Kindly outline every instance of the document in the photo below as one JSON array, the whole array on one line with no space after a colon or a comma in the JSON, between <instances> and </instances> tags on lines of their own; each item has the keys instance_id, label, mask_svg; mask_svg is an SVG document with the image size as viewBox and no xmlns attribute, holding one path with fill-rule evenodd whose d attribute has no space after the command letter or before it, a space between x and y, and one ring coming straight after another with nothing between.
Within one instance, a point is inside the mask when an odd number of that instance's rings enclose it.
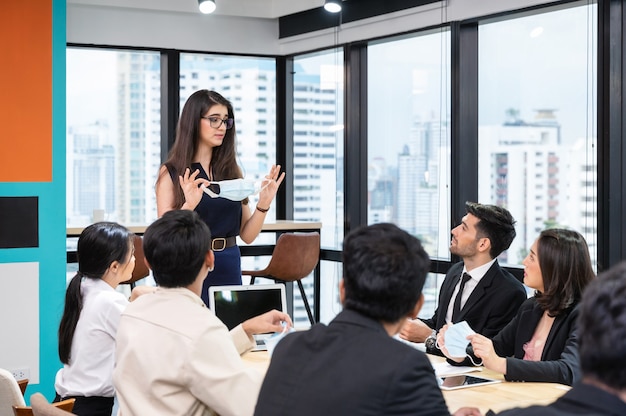
<instances>
[{"instance_id":1,"label":"document","mask_svg":"<svg viewBox=\"0 0 626 416\"><path fill-rule=\"evenodd\" d=\"M446 362L441 362L433 364L433 368L436 376L441 378L454 375L466 374L467 373L482 371L482 367L466 366L454 366Z\"/></svg>"}]
</instances>

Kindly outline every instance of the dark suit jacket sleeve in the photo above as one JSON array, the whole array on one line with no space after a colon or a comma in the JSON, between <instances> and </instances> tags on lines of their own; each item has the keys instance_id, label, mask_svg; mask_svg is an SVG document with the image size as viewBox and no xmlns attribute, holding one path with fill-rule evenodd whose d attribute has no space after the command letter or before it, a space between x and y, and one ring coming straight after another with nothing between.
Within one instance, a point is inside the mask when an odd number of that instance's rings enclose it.
<instances>
[{"instance_id":1,"label":"dark suit jacket sleeve","mask_svg":"<svg viewBox=\"0 0 626 416\"><path fill-rule=\"evenodd\" d=\"M486 337L492 338L504 329L515 317L520 307L527 299L526 293L522 285L510 284L501 284L498 292L491 295L489 300L492 306L489 308L497 313L489 316L489 319L485 320L483 328L475 330ZM502 269L502 275L499 279L506 279L512 282L517 280L506 271Z\"/></svg>"},{"instance_id":2,"label":"dark suit jacket sleeve","mask_svg":"<svg viewBox=\"0 0 626 416\"><path fill-rule=\"evenodd\" d=\"M578 308L574 308L568 315L556 319L561 319L558 330L552 335L553 339L547 344L543 353L542 361L533 361L523 360L523 340L515 340L516 328L525 324L520 317L521 313L517 315L515 320L493 339L495 352L501 356L507 357L507 372L505 379L511 381L554 382L571 385L580 379L580 369L578 351L578 342L576 322L578 315ZM525 304L520 310L520 313L524 308Z\"/></svg>"},{"instance_id":3,"label":"dark suit jacket sleeve","mask_svg":"<svg viewBox=\"0 0 626 416\"><path fill-rule=\"evenodd\" d=\"M390 383L385 415L421 415L425 416L436 415L450 415L449 411L436 380L433 369L425 355L418 358L413 354L407 354L406 359L399 362L395 379Z\"/></svg>"}]
</instances>

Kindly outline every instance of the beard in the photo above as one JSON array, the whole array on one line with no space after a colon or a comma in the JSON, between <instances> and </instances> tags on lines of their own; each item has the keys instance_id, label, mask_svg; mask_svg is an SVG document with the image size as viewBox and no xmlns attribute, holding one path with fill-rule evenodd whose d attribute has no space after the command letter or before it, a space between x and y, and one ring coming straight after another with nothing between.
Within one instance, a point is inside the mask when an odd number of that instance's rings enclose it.
<instances>
[{"instance_id":1,"label":"beard","mask_svg":"<svg viewBox=\"0 0 626 416\"><path fill-rule=\"evenodd\" d=\"M474 256L477 252L478 241L473 242L465 245L460 246L457 239L456 244L451 244L449 248L450 253L457 256L461 257L461 258Z\"/></svg>"}]
</instances>

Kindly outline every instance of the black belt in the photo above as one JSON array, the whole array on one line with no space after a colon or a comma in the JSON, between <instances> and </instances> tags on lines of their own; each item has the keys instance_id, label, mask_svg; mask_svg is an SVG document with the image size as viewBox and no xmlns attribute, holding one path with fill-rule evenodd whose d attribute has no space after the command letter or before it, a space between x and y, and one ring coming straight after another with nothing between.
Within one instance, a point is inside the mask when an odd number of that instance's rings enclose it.
<instances>
[{"instance_id":1,"label":"black belt","mask_svg":"<svg viewBox=\"0 0 626 416\"><path fill-rule=\"evenodd\" d=\"M235 235L230 237L225 237L213 238L211 241L211 249L214 251L223 251L224 249L232 247L236 245L236 239Z\"/></svg>"}]
</instances>

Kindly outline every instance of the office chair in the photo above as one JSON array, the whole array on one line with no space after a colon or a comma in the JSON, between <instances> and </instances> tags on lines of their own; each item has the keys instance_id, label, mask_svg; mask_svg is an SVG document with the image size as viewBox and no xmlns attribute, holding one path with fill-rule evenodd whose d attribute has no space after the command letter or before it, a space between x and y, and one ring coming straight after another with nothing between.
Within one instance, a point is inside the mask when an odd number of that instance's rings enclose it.
<instances>
[{"instance_id":1,"label":"office chair","mask_svg":"<svg viewBox=\"0 0 626 416\"><path fill-rule=\"evenodd\" d=\"M123 284L129 284L132 290L135 286L135 282L144 278L149 275L150 271L144 260L145 257L142 244L143 242L142 237L135 235L134 240L134 246L135 266L133 270L131 279L120 283Z\"/></svg>"},{"instance_id":2,"label":"office chair","mask_svg":"<svg viewBox=\"0 0 626 416\"><path fill-rule=\"evenodd\" d=\"M31 407L14 407L15 412L15 416L63 416L70 415L74 405L75 399L69 399L55 403L50 404L41 393L35 393L30 397Z\"/></svg>"},{"instance_id":3,"label":"office chair","mask_svg":"<svg viewBox=\"0 0 626 416\"><path fill-rule=\"evenodd\" d=\"M18 385L22 394L23 395L24 395L29 382L29 379L21 379L23 380L18 380Z\"/></svg>"},{"instance_id":4,"label":"office chair","mask_svg":"<svg viewBox=\"0 0 626 416\"><path fill-rule=\"evenodd\" d=\"M12 373L7 370L0 368L0 416L14 416L13 406L25 406L24 398L17 381L13 376Z\"/></svg>"},{"instance_id":5,"label":"office chair","mask_svg":"<svg viewBox=\"0 0 626 416\"><path fill-rule=\"evenodd\" d=\"M251 276L250 284L254 284L255 277L263 277L272 279L279 282L297 282L305 308L311 324L315 324L315 321L308 301L301 280L309 275L315 268L319 261L320 249L320 235L317 231L308 233L287 233L281 234L277 240L269 263L267 267L261 270L250 270L242 271L242 275L246 275Z\"/></svg>"}]
</instances>

